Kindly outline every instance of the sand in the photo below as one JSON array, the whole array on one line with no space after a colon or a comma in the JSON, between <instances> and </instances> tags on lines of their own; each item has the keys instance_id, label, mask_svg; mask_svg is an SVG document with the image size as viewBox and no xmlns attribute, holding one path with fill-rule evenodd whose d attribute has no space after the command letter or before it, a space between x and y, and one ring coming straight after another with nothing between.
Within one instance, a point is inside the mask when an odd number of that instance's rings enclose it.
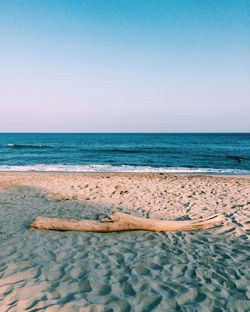
<instances>
[{"instance_id":1,"label":"sand","mask_svg":"<svg viewBox=\"0 0 250 312\"><path fill-rule=\"evenodd\" d=\"M163 311L250 311L250 176L205 176L154 174L108 174L0 173L0 312L11 311ZM125 211L137 215L172 220L180 220L206 217L215 213L222 213L226 216L224 226L204 231L185 233L154 233L140 231L104 234L29 230L28 227L38 215L80 219L84 218L95 219L101 214L111 210Z\"/></svg>"}]
</instances>

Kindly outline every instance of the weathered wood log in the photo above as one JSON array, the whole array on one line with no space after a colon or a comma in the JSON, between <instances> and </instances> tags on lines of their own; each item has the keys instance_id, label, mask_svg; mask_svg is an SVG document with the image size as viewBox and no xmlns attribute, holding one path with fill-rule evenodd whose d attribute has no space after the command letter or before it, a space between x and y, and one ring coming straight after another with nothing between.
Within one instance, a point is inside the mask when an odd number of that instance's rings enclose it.
<instances>
[{"instance_id":1,"label":"weathered wood log","mask_svg":"<svg viewBox=\"0 0 250 312\"><path fill-rule=\"evenodd\" d=\"M154 219L148 219L119 212L114 212L110 216L98 221L92 220L80 220L64 219L38 216L30 227L33 228L43 230L75 231L92 232L112 232L117 231L140 230L159 232L188 231L207 229L219 224L223 221L224 217L221 215L215 215L205 219L181 221L169 221Z\"/></svg>"}]
</instances>

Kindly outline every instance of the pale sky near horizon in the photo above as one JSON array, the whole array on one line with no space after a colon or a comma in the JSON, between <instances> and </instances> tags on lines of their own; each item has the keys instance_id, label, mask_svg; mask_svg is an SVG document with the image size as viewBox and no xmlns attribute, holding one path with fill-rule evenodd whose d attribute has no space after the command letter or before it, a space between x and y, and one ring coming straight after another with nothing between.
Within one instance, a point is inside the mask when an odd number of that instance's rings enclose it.
<instances>
[{"instance_id":1,"label":"pale sky near horizon","mask_svg":"<svg viewBox=\"0 0 250 312\"><path fill-rule=\"evenodd\" d=\"M0 0L0 132L177 132L250 132L250 0L218 0L214 1L186 0L135 0L84 0L4 1Z\"/></svg>"}]
</instances>

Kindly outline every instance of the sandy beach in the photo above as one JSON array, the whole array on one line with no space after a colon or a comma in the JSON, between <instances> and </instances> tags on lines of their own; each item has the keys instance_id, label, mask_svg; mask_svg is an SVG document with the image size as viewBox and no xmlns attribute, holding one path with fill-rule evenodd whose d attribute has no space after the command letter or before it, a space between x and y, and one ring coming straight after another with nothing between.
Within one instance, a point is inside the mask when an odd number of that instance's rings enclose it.
<instances>
[{"instance_id":1,"label":"sandy beach","mask_svg":"<svg viewBox=\"0 0 250 312\"><path fill-rule=\"evenodd\" d=\"M249 264L250 250L250 176L222 176L158 174L127 174L39 173L0 173L0 312L25 311L146 311L249 311L250 289L250 268ZM104 234L29 230L28 227L38 215L80 219L97 219L98 215L111 211L124 211L139 216L171 220L201 219L219 212L225 216L224 225L205 231L169 233L156 233L140 231Z\"/></svg>"}]
</instances>

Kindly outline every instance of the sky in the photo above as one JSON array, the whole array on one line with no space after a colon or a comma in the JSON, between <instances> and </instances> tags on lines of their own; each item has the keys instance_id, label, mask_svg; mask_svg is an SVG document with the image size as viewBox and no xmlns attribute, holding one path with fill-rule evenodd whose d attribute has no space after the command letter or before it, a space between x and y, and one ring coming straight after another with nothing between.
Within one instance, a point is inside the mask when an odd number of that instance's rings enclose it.
<instances>
[{"instance_id":1,"label":"sky","mask_svg":"<svg viewBox=\"0 0 250 312\"><path fill-rule=\"evenodd\" d=\"M250 0L80 0L62 0L24 1L0 0L0 132L250 132Z\"/></svg>"}]
</instances>

